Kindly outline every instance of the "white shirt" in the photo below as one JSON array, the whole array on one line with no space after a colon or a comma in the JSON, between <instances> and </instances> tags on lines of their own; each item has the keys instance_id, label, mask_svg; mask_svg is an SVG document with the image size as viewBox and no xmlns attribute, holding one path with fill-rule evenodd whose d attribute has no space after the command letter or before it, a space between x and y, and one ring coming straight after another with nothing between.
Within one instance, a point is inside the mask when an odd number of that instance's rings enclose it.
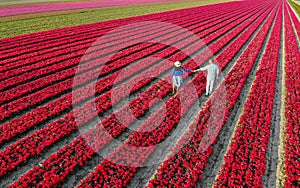
<instances>
[{"instance_id":1,"label":"white shirt","mask_svg":"<svg viewBox=\"0 0 300 188\"><path fill-rule=\"evenodd\" d=\"M199 69L203 71L206 70L208 71L207 77L207 80L215 80L217 74L219 74L219 69L217 65L213 63L211 64L210 64L202 68Z\"/></svg>"}]
</instances>

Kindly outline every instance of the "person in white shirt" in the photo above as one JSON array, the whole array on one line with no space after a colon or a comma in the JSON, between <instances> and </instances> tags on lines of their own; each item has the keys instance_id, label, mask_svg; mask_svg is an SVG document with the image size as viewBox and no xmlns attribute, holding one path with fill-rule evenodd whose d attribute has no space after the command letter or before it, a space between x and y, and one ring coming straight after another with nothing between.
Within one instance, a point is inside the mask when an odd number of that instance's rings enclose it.
<instances>
[{"instance_id":1,"label":"person in white shirt","mask_svg":"<svg viewBox=\"0 0 300 188\"><path fill-rule=\"evenodd\" d=\"M208 65L202 68L195 70L196 71L201 71L199 70L203 71L207 70L208 71L207 76L206 92L206 96L207 96L212 93L214 83L215 79L218 79L219 73L219 69L217 65L215 64L213 59L210 59Z\"/></svg>"}]
</instances>

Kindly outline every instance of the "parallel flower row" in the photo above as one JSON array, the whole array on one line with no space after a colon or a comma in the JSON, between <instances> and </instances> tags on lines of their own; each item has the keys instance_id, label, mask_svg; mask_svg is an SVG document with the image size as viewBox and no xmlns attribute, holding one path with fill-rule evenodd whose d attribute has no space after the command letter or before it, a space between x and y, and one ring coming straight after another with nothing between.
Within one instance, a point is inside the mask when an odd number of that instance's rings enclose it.
<instances>
[{"instance_id":1,"label":"parallel flower row","mask_svg":"<svg viewBox=\"0 0 300 188\"><path fill-rule=\"evenodd\" d=\"M300 187L300 135L299 137L300 130L300 111L299 113L300 105L300 82L299 84L300 76L300 54L295 34L293 30L292 21L289 14L293 15L293 11L289 11L287 2L285 2L284 16L285 28L285 62L285 76L286 74L285 83L286 88L285 105L285 127L286 131L285 133L286 141L284 142L285 150L285 166L283 170L286 175L286 178L284 182L284 186L289 187Z\"/></svg>"}]
</instances>

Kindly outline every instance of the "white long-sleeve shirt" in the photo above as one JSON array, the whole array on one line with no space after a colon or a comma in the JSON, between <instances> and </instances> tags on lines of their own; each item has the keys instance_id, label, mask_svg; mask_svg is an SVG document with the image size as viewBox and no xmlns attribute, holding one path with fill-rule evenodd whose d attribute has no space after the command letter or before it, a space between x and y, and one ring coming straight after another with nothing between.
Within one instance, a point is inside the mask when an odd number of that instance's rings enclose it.
<instances>
[{"instance_id":1,"label":"white long-sleeve shirt","mask_svg":"<svg viewBox=\"0 0 300 188\"><path fill-rule=\"evenodd\" d=\"M207 77L207 80L215 80L217 74L219 74L219 69L217 65L213 63L211 64L210 64L202 68L199 69L203 71L206 70L208 71Z\"/></svg>"}]
</instances>

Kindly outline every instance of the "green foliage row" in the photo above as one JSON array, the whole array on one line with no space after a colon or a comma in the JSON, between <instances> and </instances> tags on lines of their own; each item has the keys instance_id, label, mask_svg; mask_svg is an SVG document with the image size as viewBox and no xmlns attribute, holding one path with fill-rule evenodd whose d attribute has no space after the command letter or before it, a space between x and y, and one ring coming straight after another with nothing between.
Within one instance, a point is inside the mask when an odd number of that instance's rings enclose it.
<instances>
[{"instance_id":1,"label":"green foliage row","mask_svg":"<svg viewBox=\"0 0 300 188\"><path fill-rule=\"evenodd\" d=\"M288 0L290 4L294 9L299 16L300 16L300 5L290 0Z\"/></svg>"}]
</instances>

